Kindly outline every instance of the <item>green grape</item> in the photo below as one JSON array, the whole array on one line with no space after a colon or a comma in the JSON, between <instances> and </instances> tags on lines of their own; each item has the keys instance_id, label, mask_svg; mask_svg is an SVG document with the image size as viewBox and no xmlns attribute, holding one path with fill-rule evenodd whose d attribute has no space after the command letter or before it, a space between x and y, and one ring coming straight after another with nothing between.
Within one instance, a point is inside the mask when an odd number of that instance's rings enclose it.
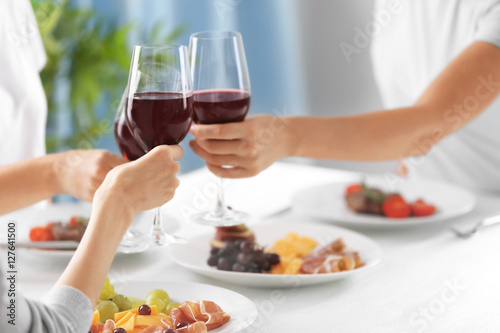
<instances>
[{"instance_id":1,"label":"green grape","mask_svg":"<svg viewBox=\"0 0 500 333\"><path fill-rule=\"evenodd\" d=\"M146 304L146 301L144 300L129 296L128 298L131 302L131 307L135 309L144 304Z\"/></svg>"},{"instance_id":2,"label":"green grape","mask_svg":"<svg viewBox=\"0 0 500 333\"><path fill-rule=\"evenodd\" d=\"M98 310L100 317L100 321L101 323L105 323L107 319L113 319L115 313L119 312L119 308L118 307L114 302L107 300L100 300L96 307L97 311Z\"/></svg>"},{"instance_id":3,"label":"green grape","mask_svg":"<svg viewBox=\"0 0 500 333\"><path fill-rule=\"evenodd\" d=\"M99 299L100 300L108 300L117 294L116 293L114 287L110 282L109 278L107 276L106 279L101 291L101 293Z\"/></svg>"},{"instance_id":4,"label":"green grape","mask_svg":"<svg viewBox=\"0 0 500 333\"><path fill-rule=\"evenodd\" d=\"M160 312L164 311L165 307L166 309L166 304L162 300L155 298L148 298L146 304L150 306L152 305L156 305L157 307L157 311Z\"/></svg>"},{"instance_id":5,"label":"green grape","mask_svg":"<svg viewBox=\"0 0 500 333\"><path fill-rule=\"evenodd\" d=\"M151 291L147 296L146 301L151 298L155 298L160 300L164 302L165 304L169 304L170 302L170 298L167 292L163 290L159 289L158 289Z\"/></svg>"},{"instance_id":6,"label":"green grape","mask_svg":"<svg viewBox=\"0 0 500 333\"><path fill-rule=\"evenodd\" d=\"M120 312L123 311L128 310L132 308L132 304L131 302L126 296L118 294L113 297L112 300L118 307Z\"/></svg>"},{"instance_id":7,"label":"green grape","mask_svg":"<svg viewBox=\"0 0 500 333\"><path fill-rule=\"evenodd\" d=\"M180 305L180 303L174 302L168 304L163 312L164 314L165 312L165 314L170 316L171 310L175 308L178 308Z\"/></svg>"}]
</instances>

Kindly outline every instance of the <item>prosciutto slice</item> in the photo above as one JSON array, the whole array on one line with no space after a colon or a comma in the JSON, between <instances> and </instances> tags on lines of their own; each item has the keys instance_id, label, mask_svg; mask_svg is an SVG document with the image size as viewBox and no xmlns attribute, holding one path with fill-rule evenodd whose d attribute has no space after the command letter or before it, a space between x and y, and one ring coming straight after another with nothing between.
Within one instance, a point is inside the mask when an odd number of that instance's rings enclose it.
<instances>
[{"instance_id":1,"label":"prosciutto slice","mask_svg":"<svg viewBox=\"0 0 500 333\"><path fill-rule=\"evenodd\" d=\"M230 320L230 316L223 311L218 305L211 301L197 300L198 301L191 302L187 301L181 304L178 309L173 309L170 315L173 323L174 329L179 323L184 322L191 324L198 322L203 322L205 325L208 331L219 327L225 324ZM197 326L201 328L201 324Z\"/></svg>"}]
</instances>

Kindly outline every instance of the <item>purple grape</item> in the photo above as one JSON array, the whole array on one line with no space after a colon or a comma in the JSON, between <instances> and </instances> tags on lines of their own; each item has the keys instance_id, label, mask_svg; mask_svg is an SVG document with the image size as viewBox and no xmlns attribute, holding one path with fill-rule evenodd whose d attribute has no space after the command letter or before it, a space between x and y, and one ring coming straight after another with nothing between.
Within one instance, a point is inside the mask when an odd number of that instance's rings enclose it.
<instances>
[{"instance_id":1,"label":"purple grape","mask_svg":"<svg viewBox=\"0 0 500 333\"><path fill-rule=\"evenodd\" d=\"M211 247L210 254L213 255L218 255L219 251L219 248L213 247L212 249Z\"/></svg>"},{"instance_id":2,"label":"purple grape","mask_svg":"<svg viewBox=\"0 0 500 333\"><path fill-rule=\"evenodd\" d=\"M239 247L242 252L247 253L252 253L254 250L254 243L250 241L247 240L242 242Z\"/></svg>"},{"instance_id":3,"label":"purple grape","mask_svg":"<svg viewBox=\"0 0 500 333\"><path fill-rule=\"evenodd\" d=\"M189 324L190 323L184 321L179 323L178 323L176 327L176 329L178 329L188 326Z\"/></svg>"},{"instance_id":4,"label":"purple grape","mask_svg":"<svg viewBox=\"0 0 500 333\"><path fill-rule=\"evenodd\" d=\"M266 253L265 256L266 260L269 261L270 265L272 266L280 263L280 258L278 254L274 253Z\"/></svg>"},{"instance_id":5,"label":"purple grape","mask_svg":"<svg viewBox=\"0 0 500 333\"><path fill-rule=\"evenodd\" d=\"M151 310L150 306L149 306L145 304L143 305L141 305L138 310L139 315L149 315L151 314Z\"/></svg>"},{"instance_id":6,"label":"purple grape","mask_svg":"<svg viewBox=\"0 0 500 333\"><path fill-rule=\"evenodd\" d=\"M222 257L218 259L217 268L220 270L224 270L228 271L231 270L232 264L231 266L231 262L228 258L224 257Z\"/></svg>"},{"instance_id":7,"label":"purple grape","mask_svg":"<svg viewBox=\"0 0 500 333\"><path fill-rule=\"evenodd\" d=\"M178 332L174 329L171 328L167 329L163 330L163 332L161 333L176 333Z\"/></svg>"},{"instance_id":8,"label":"purple grape","mask_svg":"<svg viewBox=\"0 0 500 333\"><path fill-rule=\"evenodd\" d=\"M218 255L221 257L224 257L229 258L237 254L237 249L233 243L231 242L226 242L221 250L220 250Z\"/></svg>"},{"instance_id":9,"label":"purple grape","mask_svg":"<svg viewBox=\"0 0 500 333\"><path fill-rule=\"evenodd\" d=\"M234 263L232 267L232 271L239 272L245 272L246 268L245 266L239 263Z\"/></svg>"},{"instance_id":10,"label":"purple grape","mask_svg":"<svg viewBox=\"0 0 500 333\"><path fill-rule=\"evenodd\" d=\"M212 255L208 258L207 263L210 266L217 266L218 262L218 258L219 259L217 255Z\"/></svg>"},{"instance_id":11,"label":"purple grape","mask_svg":"<svg viewBox=\"0 0 500 333\"><path fill-rule=\"evenodd\" d=\"M127 333L127 331L123 328L119 327L121 328L115 328L113 332L114 333Z\"/></svg>"},{"instance_id":12,"label":"purple grape","mask_svg":"<svg viewBox=\"0 0 500 333\"><path fill-rule=\"evenodd\" d=\"M239 253L237 256L237 261L243 265L245 265L249 264L252 260L253 258L251 254L243 253Z\"/></svg>"}]
</instances>

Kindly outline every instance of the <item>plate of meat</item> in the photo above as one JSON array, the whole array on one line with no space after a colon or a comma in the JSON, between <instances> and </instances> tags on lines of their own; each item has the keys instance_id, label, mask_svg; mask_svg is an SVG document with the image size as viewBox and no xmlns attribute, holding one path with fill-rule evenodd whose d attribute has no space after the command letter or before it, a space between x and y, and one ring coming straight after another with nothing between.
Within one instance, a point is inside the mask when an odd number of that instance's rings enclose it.
<instances>
[{"instance_id":1,"label":"plate of meat","mask_svg":"<svg viewBox=\"0 0 500 333\"><path fill-rule=\"evenodd\" d=\"M317 218L348 226L352 225L376 227L400 227L433 223L466 214L474 208L476 200L474 194L467 190L458 186L440 181L423 179L411 179L398 182L393 186L389 179L382 176L370 176L358 182L342 182L320 185L305 189L295 194L292 199L292 206L295 211Z\"/></svg>"},{"instance_id":2,"label":"plate of meat","mask_svg":"<svg viewBox=\"0 0 500 333\"><path fill-rule=\"evenodd\" d=\"M329 282L356 276L380 263L382 255L380 247L371 239L356 232L335 226L311 223L280 223L254 225L251 230L243 225L228 227L218 227L215 231L192 239L186 244L171 247L170 252L172 259L178 264L197 273L225 282L249 287L270 288L293 288Z\"/></svg>"},{"instance_id":3,"label":"plate of meat","mask_svg":"<svg viewBox=\"0 0 500 333\"><path fill-rule=\"evenodd\" d=\"M0 221L6 221L13 220L17 222L17 242L69 241L79 242L83 236L87 226L92 210L92 205L88 203L62 203L43 206L35 206L16 211L0 217ZM67 249L26 248L25 250L33 254L51 257L71 258L75 251L75 248ZM132 225L135 230L144 230L146 233L153 219L153 211L146 211L140 213L136 216ZM172 232L178 226L174 223L169 223L167 232ZM135 252L142 252L146 250L146 247L142 247ZM126 254L118 251L118 254Z\"/></svg>"}]
</instances>

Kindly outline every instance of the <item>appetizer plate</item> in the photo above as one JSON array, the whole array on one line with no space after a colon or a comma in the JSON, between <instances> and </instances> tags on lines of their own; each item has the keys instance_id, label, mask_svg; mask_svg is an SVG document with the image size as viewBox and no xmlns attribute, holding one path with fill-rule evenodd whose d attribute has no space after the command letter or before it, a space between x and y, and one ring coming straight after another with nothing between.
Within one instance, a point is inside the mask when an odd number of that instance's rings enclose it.
<instances>
[{"instance_id":1,"label":"appetizer plate","mask_svg":"<svg viewBox=\"0 0 500 333\"><path fill-rule=\"evenodd\" d=\"M214 232L191 239L187 244L175 246L170 249L172 259L178 264L200 274L219 280L248 287L275 288L295 288L303 286L323 283L342 279L356 275L374 266L380 262L382 256L380 247L370 238L355 232L335 226L309 223L276 223L251 226L258 244L267 247L272 245L275 241L284 237L289 233L295 233L313 238L318 241L319 246L325 245L339 238L343 238L349 248L359 252L360 257L367 265L354 270L335 273L314 274L277 275L265 273L247 273L217 270L216 268L208 266L207 261L210 250L210 240L214 237Z\"/></svg>"},{"instance_id":2,"label":"appetizer plate","mask_svg":"<svg viewBox=\"0 0 500 333\"><path fill-rule=\"evenodd\" d=\"M29 242L29 233L31 229L36 226L44 226L49 222L64 221L68 221L71 217L76 215L86 217L90 217L93 206L89 203L62 203L60 204L54 204L46 205L40 204L10 213L6 215L0 216L0 222L6 222L12 220L17 221L17 240L20 242ZM138 213L132 224L134 228L143 232L148 232L152 224L154 214L153 210ZM32 249L22 249L26 252L35 255L40 255L48 257L71 258L75 251L73 250L61 250L39 249L34 248ZM177 229L178 225L173 218L169 216L164 217L169 223L164 224L166 231L170 233ZM136 252L142 252L147 249L141 248ZM126 254L119 251L117 254L120 255Z\"/></svg>"},{"instance_id":3,"label":"appetizer plate","mask_svg":"<svg viewBox=\"0 0 500 333\"><path fill-rule=\"evenodd\" d=\"M121 281L119 290L118 291L128 296L143 298L153 289L162 289L168 292L171 299L177 302L181 303L185 301L204 300L214 301L221 309L231 316L229 322L221 327L210 331L212 333L229 333L240 332L252 324L257 317L258 313L255 304L250 300L241 294L222 288L205 284L182 282L150 281Z\"/></svg>"},{"instance_id":4,"label":"appetizer plate","mask_svg":"<svg viewBox=\"0 0 500 333\"><path fill-rule=\"evenodd\" d=\"M432 223L445 220L465 214L472 210L476 201L475 196L469 191L458 186L439 181L419 179L412 179L400 182L392 189L388 180L382 176L368 176L365 181L368 187L376 187L387 193L396 192L401 193L407 201L412 202L421 197L425 202L435 205L437 209L434 215L426 217L412 217L401 219L394 219L378 216L353 212L348 208L344 198L345 187L355 182L341 182L316 186L305 189L295 194L292 199L292 206L295 211L317 218L348 226L354 225L376 227L400 227Z\"/></svg>"}]
</instances>

